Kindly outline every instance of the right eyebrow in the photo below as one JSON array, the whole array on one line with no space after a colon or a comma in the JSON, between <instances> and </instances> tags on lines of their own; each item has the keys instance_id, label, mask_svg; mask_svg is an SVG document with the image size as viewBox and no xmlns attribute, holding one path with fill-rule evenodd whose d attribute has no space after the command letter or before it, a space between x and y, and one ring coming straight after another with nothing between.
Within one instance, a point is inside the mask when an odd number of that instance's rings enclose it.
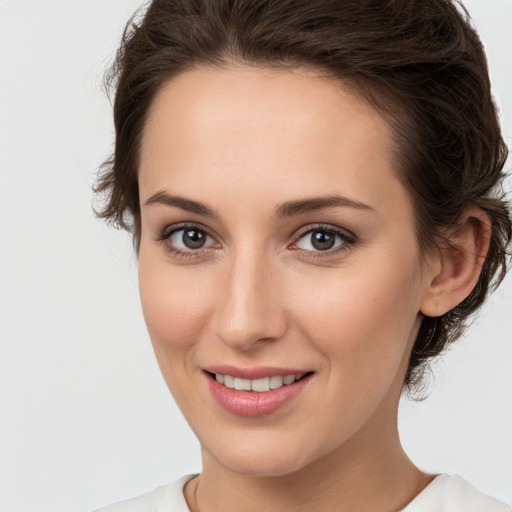
<instances>
[{"instance_id":1,"label":"right eyebrow","mask_svg":"<svg viewBox=\"0 0 512 512\"><path fill-rule=\"evenodd\" d=\"M203 203L179 196L171 195L164 191L160 191L150 197L145 201L145 205L161 204L174 207L209 218L218 218L218 214Z\"/></svg>"}]
</instances>

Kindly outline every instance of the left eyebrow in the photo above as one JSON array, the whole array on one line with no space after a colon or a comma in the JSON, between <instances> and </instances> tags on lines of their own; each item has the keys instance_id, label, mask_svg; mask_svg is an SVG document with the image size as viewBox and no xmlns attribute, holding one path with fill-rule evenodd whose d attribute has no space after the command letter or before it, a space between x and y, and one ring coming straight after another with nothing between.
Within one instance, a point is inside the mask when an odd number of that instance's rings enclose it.
<instances>
[{"instance_id":1,"label":"left eyebrow","mask_svg":"<svg viewBox=\"0 0 512 512\"><path fill-rule=\"evenodd\" d=\"M277 218L296 216L332 207L347 207L376 212L375 208L361 202L342 196L334 195L336 196L327 196L308 198L286 202L279 205L275 208L275 213Z\"/></svg>"}]
</instances>

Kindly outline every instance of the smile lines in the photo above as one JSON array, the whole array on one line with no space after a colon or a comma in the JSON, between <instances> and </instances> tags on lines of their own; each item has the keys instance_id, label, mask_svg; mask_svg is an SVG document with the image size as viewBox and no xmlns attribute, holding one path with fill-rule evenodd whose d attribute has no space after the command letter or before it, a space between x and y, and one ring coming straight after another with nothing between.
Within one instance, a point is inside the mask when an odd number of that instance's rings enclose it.
<instances>
[{"instance_id":1,"label":"smile lines","mask_svg":"<svg viewBox=\"0 0 512 512\"><path fill-rule=\"evenodd\" d=\"M257 379L246 379L217 373L211 374L217 382L228 388L240 391L252 391L261 393L280 388L295 383L307 374L295 374L283 376L278 375L270 377L265 377Z\"/></svg>"}]
</instances>

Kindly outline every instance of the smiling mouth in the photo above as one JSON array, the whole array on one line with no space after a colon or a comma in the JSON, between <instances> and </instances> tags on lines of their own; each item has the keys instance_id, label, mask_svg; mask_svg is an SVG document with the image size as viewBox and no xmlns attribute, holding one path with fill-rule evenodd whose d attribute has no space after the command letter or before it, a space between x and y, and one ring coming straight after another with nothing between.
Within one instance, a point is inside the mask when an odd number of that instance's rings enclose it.
<instances>
[{"instance_id":1,"label":"smiling mouth","mask_svg":"<svg viewBox=\"0 0 512 512\"><path fill-rule=\"evenodd\" d=\"M281 387L290 385L312 374L313 372L294 374L281 376L277 375L269 377L265 377L256 379L247 379L216 373L207 372L209 376L220 384L227 388L242 391L262 393L281 388Z\"/></svg>"}]
</instances>

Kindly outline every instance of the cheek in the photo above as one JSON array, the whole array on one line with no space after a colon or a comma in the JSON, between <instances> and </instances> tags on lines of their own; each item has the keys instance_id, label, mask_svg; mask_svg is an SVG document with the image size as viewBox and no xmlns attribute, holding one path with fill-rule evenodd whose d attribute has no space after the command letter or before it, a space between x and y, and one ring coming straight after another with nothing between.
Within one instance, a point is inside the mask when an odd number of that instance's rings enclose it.
<instances>
[{"instance_id":1,"label":"cheek","mask_svg":"<svg viewBox=\"0 0 512 512\"><path fill-rule=\"evenodd\" d=\"M400 269L394 269L391 265L378 267L369 265L341 270L336 279L323 280L311 283L295 294L296 318L300 318L301 329L306 332L309 339L316 340L317 347L333 365L349 360L351 367L360 369L367 368L373 372L386 371L400 363L411 337L415 335L419 306L419 273L416 265L404 263Z\"/></svg>"},{"instance_id":2,"label":"cheek","mask_svg":"<svg viewBox=\"0 0 512 512\"><path fill-rule=\"evenodd\" d=\"M162 374L171 393L186 417L190 417L192 404L203 399L182 384L188 382L195 368L194 364L197 341L202 336L207 320L210 315L211 291L204 279L198 276L191 278L191 274L185 269L170 265L164 258L161 262L158 257L147 258L142 249L139 255L139 283L141 300L144 316L156 358Z\"/></svg>"},{"instance_id":3,"label":"cheek","mask_svg":"<svg viewBox=\"0 0 512 512\"><path fill-rule=\"evenodd\" d=\"M187 350L194 344L204 326L211 303L211 293L207 280L201 279L200 275L191 276L190 270L171 266L165 260L160 262L155 258L149 259L141 249L139 260L139 282L141 302L146 323L157 357L161 363L160 356L168 352L176 353Z\"/></svg>"}]
</instances>

